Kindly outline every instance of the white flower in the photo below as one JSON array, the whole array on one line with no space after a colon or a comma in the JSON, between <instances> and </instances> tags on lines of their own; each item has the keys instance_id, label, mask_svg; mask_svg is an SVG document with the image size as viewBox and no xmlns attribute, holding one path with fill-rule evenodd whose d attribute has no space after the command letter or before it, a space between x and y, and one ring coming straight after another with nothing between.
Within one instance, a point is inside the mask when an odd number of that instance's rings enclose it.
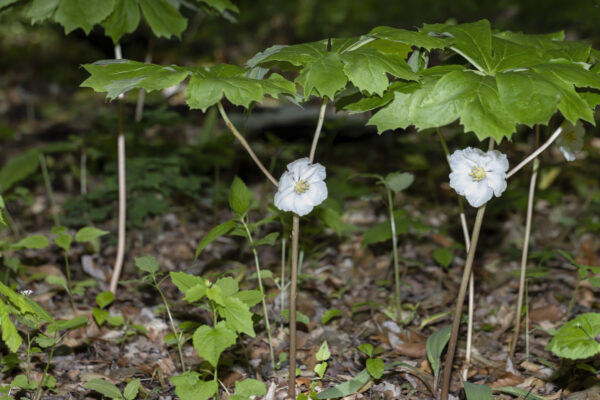
<instances>
[{"instance_id":1,"label":"white flower","mask_svg":"<svg viewBox=\"0 0 600 400\"><path fill-rule=\"evenodd\" d=\"M582 122L579 119L574 127L569 121L565 120L561 126L562 126L563 131L556 140L557 145L567 161L574 161L576 158L576 153L582 150L584 142L583 139L585 132Z\"/></svg>"},{"instance_id":2,"label":"white flower","mask_svg":"<svg viewBox=\"0 0 600 400\"><path fill-rule=\"evenodd\" d=\"M465 196L470 205L474 207L479 207L486 203L492 198L494 194L498 197L504 192L507 186L506 177L506 172L509 166L507 156L496 150L492 150L485 153L479 149L469 147L463 150L457 150L450 157L450 166L452 171L450 174L450 186L460 195Z\"/></svg>"},{"instance_id":3,"label":"white flower","mask_svg":"<svg viewBox=\"0 0 600 400\"><path fill-rule=\"evenodd\" d=\"M283 173L279 181L278 189L274 199L275 206L282 211L291 211L300 216L310 213L314 207L320 204L327 198L328 194L327 188L324 180L326 176L325 167L318 163L311 164L309 158L305 157L297 160L287 165L287 171Z\"/></svg>"}]
</instances>

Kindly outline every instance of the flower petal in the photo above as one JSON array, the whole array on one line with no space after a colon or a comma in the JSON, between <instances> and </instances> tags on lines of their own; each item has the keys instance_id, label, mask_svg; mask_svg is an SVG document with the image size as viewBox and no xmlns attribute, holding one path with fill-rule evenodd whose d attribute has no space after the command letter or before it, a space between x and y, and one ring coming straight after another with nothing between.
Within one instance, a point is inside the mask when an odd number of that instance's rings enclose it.
<instances>
[{"instance_id":1,"label":"flower petal","mask_svg":"<svg viewBox=\"0 0 600 400\"><path fill-rule=\"evenodd\" d=\"M483 180L478 182L473 182L477 185L470 185L468 189L465 194L465 197L471 206L478 208L485 204L492 198L493 194L492 188L487 185Z\"/></svg>"},{"instance_id":2,"label":"flower petal","mask_svg":"<svg viewBox=\"0 0 600 400\"><path fill-rule=\"evenodd\" d=\"M314 207L310 200L306 195L306 193L302 194L304 195L299 195L293 196L293 202L292 211L298 215L303 216L311 212Z\"/></svg>"},{"instance_id":3,"label":"flower petal","mask_svg":"<svg viewBox=\"0 0 600 400\"><path fill-rule=\"evenodd\" d=\"M303 172L306 167L310 165L310 160L308 157L304 157L299 159L292 162L287 165L287 169L291 174L293 178L296 182L300 180Z\"/></svg>"},{"instance_id":4,"label":"flower petal","mask_svg":"<svg viewBox=\"0 0 600 400\"><path fill-rule=\"evenodd\" d=\"M305 194L311 202L314 207L322 203L328 196L328 192L327 187L324 181L320 181L311 184L308 191Z\"/></svg>"},{"instance_id":5,"label":"flower petal","mask_svg":"<svg viewBox=\"0 0 600 400\"><path fill-rule=\"evenodd\" d=\"M450 180L449 184L451 188L452 188L460 195L464 195L466 189L473 181L472 177L471 177L466 173L452 172L449 176Z\"/></svg>"},{"instance_id":6,"label":"flower petal","mask_svg":"<svg viewBox=\"0 0 600 400\"><path fill-rule=\"evenodd\" d=\"M493 190L494 194L498 197L505 191L507 187L506 174L501 174L495 173L489 172L491 173L487 173L486 178L487 185Z\"/></svg>"}]
</instances>

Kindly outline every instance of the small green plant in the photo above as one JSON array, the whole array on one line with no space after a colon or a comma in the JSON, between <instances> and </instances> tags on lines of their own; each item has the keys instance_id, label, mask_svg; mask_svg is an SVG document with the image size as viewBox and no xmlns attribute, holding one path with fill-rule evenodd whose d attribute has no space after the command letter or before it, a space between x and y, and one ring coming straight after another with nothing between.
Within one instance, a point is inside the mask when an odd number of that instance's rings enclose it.
<instances>
[{"instance_id":1,"label":"small green plant","mask_svg":"<svg viewBox=\"0 0 600 400\"><path fill-rule=\"evenodd\" d=\"M182 272L171 272L170 276L173 282L184 295L184 299L190 304L203 307L212 314L212 325L200 325L192 335L193 346L201 357L211 365L213 378L212 383L198 379L199 375L189 373L170 379L179 388L183 379L185 382L194 381L189 384L206 394L205 398L216 395L218 387L218 367L220 358L223 351L235 344L239 336L244 333L251 337L255 337L252 315L250 308L262 301L263 297L259 290L239 290L238 282L230 277L218 278L214 283L204 278ZM179 386L176 382L180 382Z\"/></svg>"},{"instance_id":2,"label":"small green plant","mask_svg":"<svg viewBox=\"0 0 600 400\"><path fill-rule=\"evenodd\" d=\"M451 326L449 325L432 334L427 340L426 345L426 351L428 360L434 375L434 391L438 390L437 389L440 366L442 353L450 338L450 332Z\"/></svg>"},{"instance_id":3,"label":"small green plant","mask_svg":"<svg viewBox=\"0 0 600 400\"><path fill-rule=\"evenodd\" d=\"M380 354L384 349L378 347L374 349L372 344L366 343L358 346L358 350L359 350L368 356L366 363L366 368L368 372L374 379L378 379L382 377L385 368L383 360L381 358L377 358L376 355Z\"/></svg>"},{"instance_id":4,"label":"small green plant","mask_svg":"<svg viewBox=\"0 0 600 400\"><path fill-rule=\"evenodd\" d=\"M582 280L589 278L589 283L593 286L600 288L600 277L590 277L590 273L593 274L600 274L600 266L593 266L583 265L579 263L574 259L572 255L562 250L559 250L556 252L566 259L574 266L577 268L577 282L572 296L569 302L565 319L568 320L575 302L577 296L578 290Z\"/></svg>"},{"instance_id":5,"label":"small green plant","mask_svg":"<svg viewBox=\"0 0 600 400\"><path fill-rule=\"evenodd\" d=\"M595 339L600 333L600 313L586 313L580 315L564 324L559 330L555 332L553 337L545 349L551 351L559 357L575 360L588 358L597 355L600 351L600 343Z\"/></svg>"},{"instance_id":6,"label":"small green plant","mask_svg":"<svg viewBox=\"0 0 600 400\"><path fill-rule=\"evenodd\" d=\"M84 389L89 389L99 393L113 400L134 400L138 395L141 384L140 378L137 378L132 380L127 384L122 393L115 384L103 379L92 379L83 385Z\"/></svg>"}]
</instances>

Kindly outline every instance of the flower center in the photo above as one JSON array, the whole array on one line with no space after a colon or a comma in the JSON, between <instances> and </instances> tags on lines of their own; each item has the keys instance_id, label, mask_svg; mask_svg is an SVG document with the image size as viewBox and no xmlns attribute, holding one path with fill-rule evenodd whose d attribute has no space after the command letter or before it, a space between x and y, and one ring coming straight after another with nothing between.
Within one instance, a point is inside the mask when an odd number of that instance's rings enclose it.
<instances>
[{"instance_id":1,"label":"flower center","mask_svg":"<svg viewBox=\"0 0 600 400\"><path fill-rule=\"evenodd\" d=\"M306 192L309 188L310 186L306 180L307 179L302 179L296 183L294 187L294 189L297 194L301 194Z\"/></svg>"},{"instance_id":2,"label":"flower center","mask_svg":"<svg viewBox=\"0 0 600 400\"><path fill-rule=\"evenodd\" d=\"M473 178L473 181L479 181L483 180L486 176L486 173L484 169L476 165L472 167L471 171L472 172L468 174Z\"/></svg>"},{"instance_id":3,"label":"flower center","mask_svg":"<svg viewBox=\"0 0 600 400\"><path fill-rule=\"evenodd\" d=\"M577 137L577 136L574 130L570 129L564 132L564 140L570 144L574 143Z\"/></svg>"}]
</instances>

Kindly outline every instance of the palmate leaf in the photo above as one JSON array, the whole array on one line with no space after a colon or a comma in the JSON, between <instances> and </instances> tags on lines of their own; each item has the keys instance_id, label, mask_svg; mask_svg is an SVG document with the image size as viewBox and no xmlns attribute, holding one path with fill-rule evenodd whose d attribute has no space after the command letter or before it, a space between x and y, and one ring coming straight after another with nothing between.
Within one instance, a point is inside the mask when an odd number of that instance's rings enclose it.
<instances>
[{"instance_id":1,"label":"palmate leaf","mask_svg":"<svg viewBox=\"0 0 600 400\"><path fill-rule=\"evenodd\" d=\"M138 0L144 17L150 26L154 34L158 37L162 37L169 38L174 35L179 38L187 26L187 19L180 14L178 10L171 5L168 0Z\"/></svg>"},{"instance_id":2,"label":"palmate leaf","mask_svg":"<svg viewBox=\"0 0 600 400\"><path fill-rule=\"evenodd\" d=\"M360 48L359 44L366 43L365 38L349 38L345 39L334 39L288 46L277 45L257 54L246 63L249 67L263 66L270 67L276 64L283 69L296 69L300 72L295 81L304 88L304 98L307 99L313 94L331 99L350 82L360 89L370 94L382 95L389 85L388 74L407 80L418 80L419 76L413 72L400 55L377 50L377 46L366 45Z\"/></svg>"},{"instance_id":3,"label":"palmate leaf","mask_svg":"<svg viewBox=\"0 0 600 400\"><path fill-rule=\"evenodd\" d=\"M401 43L410 46L414 46L424 48L429 51L433 49L441 49L452 43L452 38L435 37L424 32L407 30L384 26L380 26L372 29L367 35L376 38Z\"/></svg>"},{"instance_id":4,"label":"palmate leaf","mask_svg":"<svg viewBox=\"0 0 600 400\"><path fill-rule=\"evenodd\" d=\"M135 88L142 88L148 91L158 90L173 86L181 82L189 75L189 71L177 66L163 66L126 60L103 60L90 64L86 64L82 66L92 75L81 84L82 87L89 87L99 92L107 92L107 96L112 100L122 93Z\"/></svg>"},{"instance_id":5,"label":"palmate leaf","mask_svg":"<svg viewBox=\"0 0 600 400\"><path fill-rule=\"evenodd\" d=\"M580 315L564 324L558 331L547 346L546 350L552 351L553 353L562 358L575 359L584 359L600 353L600 344L595 340L596 336L600 334L600 313L587 313Z\"/></svg>"},{"instance_id":6,"label":"palmate leaf","mask_svg":"<svg viewBox=\"0 0 600 400\"><path fill-rule=\"evenodd\" d=\"M105 0L101 1L93 0L60 0L54 16L56 22L60 23L64 27L65 35L80 27L87 35L91 30L95 24L99 23L109 16L115 5L115 0Z\"/></svg>"},{"instance_id":7,"label":"palmate leaf","mask_svg":"<svg viewBox=\"0 0 600 400\"><path fill-rule=\"evenodd\" d=\"M135 0L116 0L115 8L109 16L102 24L105 29L106 35L110 37L116 45L120 40L126 33L131 33L136 30L141 20L141 16L138 2Z\"/></svg>"},{"instance_id":8,"label":"palmate leaf","mask_svg":"<svg viewBox=\"0 0 600 400\"><path fill-rule=\"evenodd\" d=\"M239 12L239 10L237 6L229 0L198 0L201 2L213 8L222 14L227 11L238 12Z\"/></svg>"}]
</instances>

